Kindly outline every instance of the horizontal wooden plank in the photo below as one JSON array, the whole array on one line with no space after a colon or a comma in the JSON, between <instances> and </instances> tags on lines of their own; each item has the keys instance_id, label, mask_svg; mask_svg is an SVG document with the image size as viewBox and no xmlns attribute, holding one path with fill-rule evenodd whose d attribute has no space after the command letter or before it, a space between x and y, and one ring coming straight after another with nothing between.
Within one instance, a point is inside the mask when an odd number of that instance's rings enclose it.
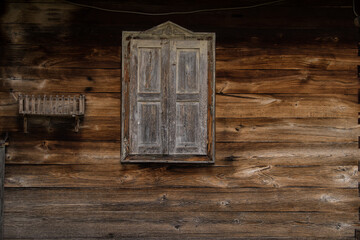
<instances>
[{"instance_id":1,"label":"horizontal wooden plank","mask_svg":"<svg viewBox=\"0 0 360 240\"><path fill-rule=\"evenodd\" d=\"M316 118L292 119L280 118L282 119L270 118L231 118L227 119L219 117L216 121L216 142L247 142L308 143L335 142L333 143L352 143L357 142L360 134L360 127L357 123L356 118L350 119ZM74 133L74 120L68 119L52 119L49 124L48 118L41 117L28 119L28 134L23 134L23 123L21 117L2 117L0 120L1 125L0 130L11 132L13 138L17 140L26 139L30 141L33 139L73 140L77 141L82 140L120 140L120 116L116 117L85 117L81 123L79 133Z\"/></svg>"},{"instance_id":2,"label":"horizontal wooden plank","mask_svg":"<svg viewBox=\"0 0 360 240\"><path fill-rule=\"evenodd\" d=\"M62 92L109 92L120 92L121 69L75 69L71 68L63 69L17 66L19 67L0 67L0 72L2 76L2 84L0 91L29 92L39 94L47 93L48 94Z\"/></svg>"},{"instance_id":3,"label":"horizontal wooden plank","mask_svg":"<svg viewBox=\"0 0 360 240\"><path fill-rule=\"evenodd\" d=\"M217 70L222 72L231 70L252 69L295 69L337 70L341 70L354 71L354 65L360 65L360 61L357 55L357 49L355 44L353 48L314 48L288 47L282 46L274 48L259 47L257 48L244 46L237 48L218 48L216 51L216 66ZM12 67L21 66L25 66L47 68L65 68L69 67L74 68L120 68L121 55L120 48L120 39L117 45L108 47L92 46L94 47L73 45L66 46L60 45L37 45L33 46L19 45L2 46L3 57L0 63L1 66L8 66Z\"/></svg>"},{"instance_id":4,"label":"horizontal wooden plank","mask_svg":"<svg viewBox=\"0 0 360 240\"><path fill-rule=\"evenodd\" d=\"M118 46L109 46L105 47L97 46L81 46L65 45L61 46L45 45L35 45L31 46L23 45L0 46L0 51L3 52L3 56L0 61L0 66L8 66L12 67L27 66L36 67L41 69L64 68L103 68L107 70L112 68L116 69L120 69L121 65L120 61L121 59L121 50L120 39Z\"/></svg>"},{"instance_id":5,"label":"horizontal wooden plank","mask_svg":"<svg viewBox=\"0 0 360 240\"><path fill-rule=\"evenodd\" d=\"M325 94L357 94L358 89L357 68L347 71L298 70L246 70L228 69L224 71L218 70L216 73L216 89L217 93L288 93ZM77 69L69 68L61 69L53 68L29 67L23 66L21 67L0 67L0 72L3 77L3 84L0 91L18 91L45 92L47 93L56 92L120 92L120 87L121 69Z\"/></svg>"},{"instance_id":6,"label":"horizontal wooden plank","mask_svg":"<svg viewBox=\"0 0 360 240\"><path fill-rule=\"evenodd\" d=\"M314 119L289 119L257 118L255 119L217 119L216 124L216 141L223 142L298 142L302 143L311 142L357 142L360 134L360 127L355 119L330 119L326 118Z\"/></svg>"},{"instance_id":7,"label":"horizontal wooden plank","mask_svg":"<svg viewBox=\"0 0 360 240\"><path fill-rule=\"evenodd\" d=\"M356 68L346 71L329 71L308 69L300 70L275 70L271 69L261 70L242 70L229 68L225 70L216 70L216 92L219 93L296 93L333 94L357 94L359 86Z\"/></svg>"},{"instance_id":8,"label":"horizontal wooden plank","mask_svg":"<svg viewBox=\"0 0 360 240\"><path fill-rule=\"evenodd\" d=\"M357 165L359 155L358 142L348 143L284 143L254 142L246 143L242 142L232 143L224 143L218 142L216 145L216 158L215 165L243 166L264 165L301 166L320 165L333 166L353 166ZM120 142L90 142L50 140L46 139L38 140L34 140L32 136L24 135L23 138L14 138L11 134L9 143L6 154L6 163L9 164L110 164L118 164L120 160Z\"/></svg>"},{"instance_id":9,"label":"horizontal wooden plank","mask_svg":"<svg viewBox=\"0 0 360 240\"><path fill-rule=\"evenodd\" d=\"M61 119L59 118L51 118L49 123L49 118L43 117L28 117L28 133L23 133L23 120L19 117L0 117L0 131L5 132L10 132L10 136L16 141L20 141L26 139L29 141L36 140L59 140L82 141L120 141L120 116L114 117L90 117L81 119L80 123L79 132L74 132L74 126L75 122L74 118Z\"/></svg>"},{"instance_id":10,"label":"horizontal wooden plank","mask_svg":"<svg viewBox=\"0 0 360 240\"><path fill-rule=\"evenodd\" d=\"M276 212L293 212L297 211L322 212L330 212L332 213L341 212L345 215L358 210L358 194L356 189L289 188L277 189L243 188L245 189L205 189L201 188L187 189L143 189L85 188L81 189L45 188L6 188L5 198L6 210L8 214L13 213L39 211L44 212L57 209L59 211L70 211L76 206L76 212L83 211L91 212L98 211L114 211L173 212L228 212L235 211Z\"/></svg>"},{"instance_id":11,"label":"horizontal wooden plank","mask_svg":"<svg viewBox=\"0 0 360 240\"><path fill-rule=\"evenodd\" d=\"M282 93L331 94L357 94L358 88L357 71L355 68L351 71L332 71L310 70L243 70L229 69L225 71L216 71L216 89L217 93ZM0 90L3 91L20 91L43 92L49 93L56 92L120 92L120 87L121 69L74 69L68 68L64 69L50 68L24 67L0 67L0 71L3 77L3 85Z\"/></svg>"},{"instance_id":12,"label":"horizontal wooden plank","mask_svg":"<svg viewBox=\"0 0 360 240\"><path fill-rule=\"evenodd\" d=\"M7 149L6 162L8 164L115 164L120 162L120 142L82 141L75 141L43 140L33 140L31 136L27 136L22 139L12 139ZM119 130L113 129L114 133ZM115 139L116 139L121 135L119 134Z\"/></svg>"},{"instance_id":13,"label":"horizontal wooden plank","mask_svg":"<svg viewBox=\"0 0 360 240\"><path fill-rule=\"evenodd\" d=\"M267 165L269 164L283 166L293 166L336 165L340 166L356 165L359 157L358 142L348 143L268 143L264 142L258 143L250 142L252 143L216 143L216 165Z\"/></svg>"},{"instance_id":14,"label":"horizontal wooden plank","mask_svg":"<svg viewBox=\"0 0 360 240\"><path fill-rule=\"evenodd\" d=\"M107 117L120 117L120 93L89 93L81 92L81 94L85 94L86 98L85 107L85 118L90 117L102 116ZM18 116L18 103L17 99L19 94L26 94L30 95L34 93L31 92L0 92L0 117L11 116ZM58 92L53 94L53 96L58 95L62 95L66 96L70 94L66 92ZM42 94L47 94L46 92Z\"/></svg>"},{"instance_id":15,"label":"horizontal wooden plank","mask_svg":"<svg viewBox=\"0 0 360 240\"><path fill-rule=\"evenodd\" d=\"M110 187L133 188L178 187L204 187L209 188L213 187L228 188L255 187L273 188L274 187L313 187L336 188L358 188L358 166L300 166L296 167L288 166L266 165L255 165L249 166L248 164L236 166L198 166L197 168L191 167L171 165L148 165L144 164L139 166L135 165L126 165L118 163L119 164L97 165L7 165L5 169L5 187Z\"/></svg>"},{"instance_id":16,"label":"horizontal wooden plank","mask_svg":"<svg viewBox=\"0 0 360 240\"><path fill-rule=\"evenodd\" d=\"M194 31L211 32L216 32L217 46L243 47L242 46L270 47L283 46L301 46L305 45L312 48L343 47L352 48L356 48L357 44L357 38L356 31L354 27L310 29L298 28L277 28L267 29L260 26L253 28L242 28L236 27L232 28L228 28L224 25L220 28L212 27L208 24L200 28L195 26L193 21L187 25L183 24L183 21L174 21L177 23ZM136 23L124 21L121 26L99 25L94 24L88 25L79 24L72 22L71 27L60 24L54 26L38 26L35 24L14 24L2 25L2 30L3 38L0 39L0 44L49 45L50 42L53 45L73 45L120 46L122 31L142 31L152 27L169 19L167 18L163 21L159 21L155 24L149 23L145 26L143 21Z\"/></svg>"},{"instance_id":17,"label":"horizontal wooden plank","mask_svg":"<svg viewBox=\"0 0 360 240\"><path fill-rule=\"evenodd\" d=\"M298 118L353 118L357 118L357 113L359 110L357 95L344 95L336 94L332 95L322 94L318 95L304 94L271 94L267 95L261 94L216 94L216 117L219 118Z\"/></svg>"},{"instance_id":18,"label":"horizontal wooden plank","mask_svg":"<svg viewBox=\"0 0 360 240\"><path fill-rule=\"evenodd\" d=\"M217 70L224 71L228 69L307 69L330 70L354 70L354 65L360 65L360 60L357 54L357 49L307 49L297 48L283 48L275 49L271 48L263 49L248 48L226 49L218 49L216 52L216 66Z\"/></svg>"},{"instance_id":19,"label":"horizontal wooden plank","mask_svg":"<svg viewBox=\"0 0 360 240\"><path fill-rule=\"evenodd\" d=\"M180 238L200 237L204 238L208 236L215 237L289 237L289 236L302 238L307 237L347 237L354 236L354 230L357 220L357 213L351 213L347 214L339 213L290 212L285 214L276 212L267 213L257 212L176 212L166 212L98 211L91 212L85 211L76 211L76 205L73 210L67 211L50 210L45 212L38 211L11 213L5 212L5 233L5 238L25 237L42 238L92 237L105 238L120 238L127 237L140 238L170 236Z\"/></svg>"},{"instance_id":20,"label":"horizontal wooden plank","mask_svg":"<svg viewBox=\"0 0 360 240\"><path fill-rule=\"evenodd\" d=\"M216 118L223 118L293 118L356 118L359 110L357 95L325 94L314 95L304 94L271 94L267 95L261 94L221 94L216 96ZM85 117L96 116L120 116L120 93L85 93L86 97L86 106ZM17 116L18 107L17 100L18 93L0 92L0 116ZM60 92L59 95L63 94L68 95ZM28 92L21 92L25 94Z\"/></svg>"}]
</instances>

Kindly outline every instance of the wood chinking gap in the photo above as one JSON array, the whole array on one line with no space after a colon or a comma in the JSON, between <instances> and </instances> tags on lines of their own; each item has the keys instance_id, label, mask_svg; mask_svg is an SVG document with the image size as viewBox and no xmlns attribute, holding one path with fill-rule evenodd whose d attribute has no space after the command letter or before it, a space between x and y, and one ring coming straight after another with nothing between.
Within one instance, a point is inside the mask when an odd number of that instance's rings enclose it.
<instances>
[{"instance_id":1,"label":"wood chinking gap","mask_svg":"<svg viewBox=\"0 0 360 240\"><path fill-rule=\"evenodd\" d=\"M60 96L56 95L54 98L51 94L48 98L46 95L40 96L42 95L33 96L35 95L19 95L19 114L23 116L24 132L27 133L28 131L28 116L48 117L50 120L52 117L63 118L74 118L75 122L75 126L74 131L77 132L79 131L80 123L80 118L84 116L85 110L85 95L75 96L69 96L65 97L64 95Z\"/></svg>"}]
</instances>

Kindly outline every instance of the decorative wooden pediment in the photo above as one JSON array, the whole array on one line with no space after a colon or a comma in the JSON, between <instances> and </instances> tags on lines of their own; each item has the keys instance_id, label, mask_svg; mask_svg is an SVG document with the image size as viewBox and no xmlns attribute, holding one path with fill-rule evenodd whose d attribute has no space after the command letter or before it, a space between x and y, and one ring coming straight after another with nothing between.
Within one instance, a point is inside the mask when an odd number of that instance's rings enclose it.
<instances>
[{"instance_id":1,"label":"decorative wooden pediment","mask_svg":"<svg viewBox=\"0 0 360 240\"><path fill-rule=\"evenodd\" d=\"M170 21L161 24L147 30L143 31L124 31L122 36L123 46L127 45L131 39L186 39L191 40L189 39L200 40L210 40L215 41L215 33L194 32L184 28Z\"/></svg>"},{"instance_id":2,"label":"decorative wooden pediment","mask_svg":"<svg viewBox=\"0 0 360 240\"><path fill-rule=\"evenodd\" d=\"M171 36L175 35L182 36L191 36L195 34L193 32L182 27L170 21L168 21L164 23L154 27L150 29L143 32L144 34L148 34L164 36Z\"/></svg>"}]
</instances>

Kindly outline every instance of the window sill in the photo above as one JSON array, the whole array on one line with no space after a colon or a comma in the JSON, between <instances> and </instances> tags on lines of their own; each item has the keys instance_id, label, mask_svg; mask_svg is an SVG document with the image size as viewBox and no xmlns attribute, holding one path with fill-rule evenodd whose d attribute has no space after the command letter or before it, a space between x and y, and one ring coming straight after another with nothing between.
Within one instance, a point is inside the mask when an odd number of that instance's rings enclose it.
<instances>
[{"instance_id":1,"label":"window sill","mask_svg":"<svg viewBox=\"0 0 360 240\"><path fill-rule=\"evenodd\" d=\"M191 163L200 163L213 164L214 162L215 161L208 156L204 155L128 155L126 158L121 160L122 163Z\"/></svg>"}]
</instances>

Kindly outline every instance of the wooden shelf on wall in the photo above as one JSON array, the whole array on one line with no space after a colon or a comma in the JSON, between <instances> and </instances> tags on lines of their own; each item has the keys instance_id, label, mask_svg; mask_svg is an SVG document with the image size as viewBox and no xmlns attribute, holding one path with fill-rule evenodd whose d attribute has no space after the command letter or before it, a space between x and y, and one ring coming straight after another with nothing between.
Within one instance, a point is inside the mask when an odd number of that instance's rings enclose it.
<instances>
[{"instance_id":1,"label":"wooden shelf on wall","mask_svg":"<svg viewBox=\"0 0 360 240\"><path fill-rule=\"evenodd\" d=\"M85 95L75 96L61 96L32 95L19 95L19 113L23 118L24 128L24 132L27 133L28 131L28 117L31 116L54 118L75 118L75 127L74 131L77 132L79 131L80 117L83 117L85 112Z\"/></svg>"}]
</instances>

